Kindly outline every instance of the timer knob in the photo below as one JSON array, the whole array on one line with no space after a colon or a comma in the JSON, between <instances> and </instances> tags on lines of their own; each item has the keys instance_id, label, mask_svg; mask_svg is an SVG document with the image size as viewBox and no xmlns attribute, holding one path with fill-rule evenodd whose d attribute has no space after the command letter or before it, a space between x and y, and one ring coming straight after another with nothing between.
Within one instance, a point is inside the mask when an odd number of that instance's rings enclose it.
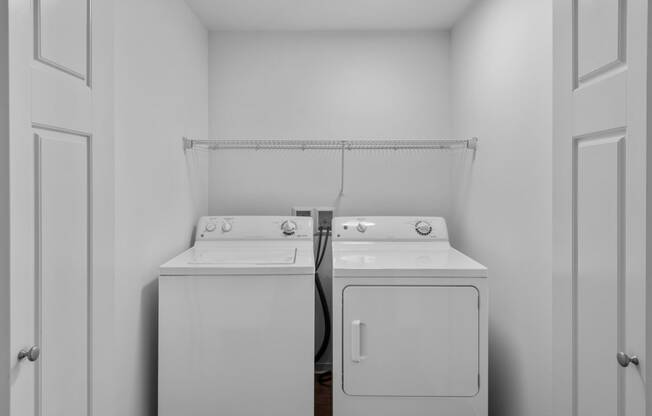
<instances>
[{"instance_id":1,"label":"timer knob","mask_svg":"<svg viewBox=\"0 0 652 416\"><path fill-rule=\"evenodd\" d=\"M230 232L232 228L232 224L228 222L224 222L221 227L222 232L227 233L225 232Z\"/></svg>"},{"instance_id":2,"label":"timer knob","mask_svg":"<svg viewBox=\"0 0 652 416\"><path fill-rule=\"evenodd\" d=\"M420 221L416 223L415 228L416 232L420 235L424 236L429 235L432 231L432 226L428 223L424 221Z\"/></svg>"},{"instance_id":3,"label":"timer knob","mask_svg":"<svg viewBox=\"0 0 652 416\"><path fill-rule=\"evenodd\" d=\"M297 226L295 222L288 220L284 221L281 225L281 229L283 233L284 234L289 236L295 234Z\"/></svg>"},{"instance_id":4,"label":"timer knob","mask_svg":"<svg viewBox=\"0 0 652 416\"><path fill-rule=\"evenodd\" d=\"M207 223L205 227L205 229L207 232L211 232L215 230L216 229L216 225L213 223Z\"/></svg>"},{"instance_id":5,"label":"timer knob","mask_svg":"<svg viewBox=\"0 0 652 416\"><path fill-rule=\"evenodd\" d=\"M367 225L361 222L359 222L356 227L357 231L360 231L358 232L362 233L366 232L367 228Z\"/></svg>"}]
</instances>

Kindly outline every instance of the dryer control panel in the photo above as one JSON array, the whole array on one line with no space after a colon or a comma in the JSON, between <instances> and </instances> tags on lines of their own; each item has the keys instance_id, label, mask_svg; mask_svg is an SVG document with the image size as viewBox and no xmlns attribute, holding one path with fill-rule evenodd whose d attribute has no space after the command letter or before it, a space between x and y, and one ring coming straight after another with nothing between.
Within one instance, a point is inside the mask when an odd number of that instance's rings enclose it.
<instances>
[{"instance_id":1,"label":"dryer control panel","mask_svg":"<svg viewBox=\"0 0 652 416\"><path fill-rule=\"evenodd\" d=\"M390 216L371 216L369 217L338 217L333 220L333 239L347 241L448 241L448 233L445 219L441 217L412 217Z\"/></svg>"},{"instance_id":2,"label":"dryer control panel","mask_svg":"<svg viewBox=\"0 0 652 416\"><path fill-rule=\"evenodd\" d=\"M312 218L304 217L256 216L206 216L199 219L196 232L196 241L235 240L283 240L312 239L313 227Z\"/></svg>"}]
</instances>

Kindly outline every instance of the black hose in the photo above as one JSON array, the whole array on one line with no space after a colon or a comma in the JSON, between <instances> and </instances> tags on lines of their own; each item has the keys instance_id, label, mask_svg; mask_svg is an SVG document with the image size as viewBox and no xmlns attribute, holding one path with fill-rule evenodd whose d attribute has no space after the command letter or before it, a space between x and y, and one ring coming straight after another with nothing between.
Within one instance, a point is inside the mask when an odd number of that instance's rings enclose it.
<instances>
[{"instance_id":1,"label":"black hose","mask_svg":"<svg viewBox=\"0 0 652 416\"><path fill-rule=\"evenodd\" d=\"M319 276L317 272L325 256L328 243L328 239L330 228L326 228L326 234L323 246L321 248L323 228L319 227L319 234L318 247L315 270L315 283L321 305L324 318L324 335L319 348L315 356L315 362L318 362L323 356L327 348L330 341L331 331L331 319L327 301Z\"/></svg>"},{"instance_id":2,"label":"black hose","mask_svg":"<svg viewBox=\"0 0 652 416\"><path fill-rule=\"evenodd\" d=\"M328 346L330 340L331 330L330 312L328 307L322 286L317 273L315 275L317 289L320 300L322 306L322 310L324 317L324 334L322 342L319 349L315 355L315 362L318 362L323 356Z\"/></svg>"},{"instance_id":3,"label":"black hose","mask_svg":"<svg viewBox=\"0 0 652 416\"><path fill-rule=\"evenodd\" d=\"M315 271L317 271L317 267L318 261L320 255L321 249L323 229L322 227L319 227L319 232L317 248L315 255Z\"/></svg>"},{"instance_id":4,"label":"black hose","mask_svg":"<svg viewBox=\"0 0 652 416\"><path fill-rule=\"evenodd\" d=\"M318 270L321 265L324 258L328 243L328 240L330 232L330 228L326 228L326 234L325 236L323 249L319 258L317 262L316 268L316 272ZM321 239L321 228L320 230L320 241Z\"/></svg>"}]
</instances>

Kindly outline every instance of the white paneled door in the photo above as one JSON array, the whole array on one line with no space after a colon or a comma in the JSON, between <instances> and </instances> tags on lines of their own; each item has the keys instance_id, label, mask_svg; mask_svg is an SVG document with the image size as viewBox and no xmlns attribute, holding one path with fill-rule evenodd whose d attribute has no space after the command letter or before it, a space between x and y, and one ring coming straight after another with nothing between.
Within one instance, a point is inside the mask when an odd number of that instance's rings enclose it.
<instances>
[{"instance_id":1,"label":"white paneled door","mask_svg":"<svg viewBox=\"0 0 652 416\"><path fill-rule=\"evenodd\" d=\"M10 321L11 373L11 416L84 416L110 414L110 344L112 321L113 237L112 64L112 4L105 0L9 0L10 66L10 247L11 317Z\"/></svg>"},{"instance_id":2,"label":"white paneled door","mask_svg":"<svg viewBox=\"0 0 652 416\"><path fill-rule=\"evenodd\" d=\"M555 46L554 228L554 380L555 416L644 416L646 412L646 270L646 245L647 99L648 0L556 0L554 10Z\"/></svg>"}]
</instances>

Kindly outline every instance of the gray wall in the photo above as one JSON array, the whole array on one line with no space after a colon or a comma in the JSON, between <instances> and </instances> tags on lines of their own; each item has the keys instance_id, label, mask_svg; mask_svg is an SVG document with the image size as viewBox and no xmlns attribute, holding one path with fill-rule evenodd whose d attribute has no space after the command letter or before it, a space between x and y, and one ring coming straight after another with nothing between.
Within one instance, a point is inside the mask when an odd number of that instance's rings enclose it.
<instances>
[{"instance_id":1,"label":"gray wall","mask_svg":"<svg viewBox=\"0 0 652 416\"><path fill-rule=\"evenodd\" d=\"M452 238L455 245L488 266L490 273L490 414L498 416L551 416L551 325L552 117L552 2L548 0L484 0L453 29L452 37L453 108L455 135L477 134L480 138L479 156L470 170L467 161L455 159L457 176L453 187Z\"/></svg>"},{"instance_id":2,"label":"gray wall","mask_svg":"<svg viewBox=\"0 0 652 416\"><path fill-rule=\"evenodd\" d=\"M206 187L207 160L200 154L185 156L181 148L181 136L205 137L207 133L207 32L182 0L133 0L116 2L115 19L115 114L116 206L115 353L117 366L115 372L117 391L113 414L124 416L156 416L157 390L157 290L158 266L189 246L197 217L207 212Z\"/></svg>"}]
</instances>

